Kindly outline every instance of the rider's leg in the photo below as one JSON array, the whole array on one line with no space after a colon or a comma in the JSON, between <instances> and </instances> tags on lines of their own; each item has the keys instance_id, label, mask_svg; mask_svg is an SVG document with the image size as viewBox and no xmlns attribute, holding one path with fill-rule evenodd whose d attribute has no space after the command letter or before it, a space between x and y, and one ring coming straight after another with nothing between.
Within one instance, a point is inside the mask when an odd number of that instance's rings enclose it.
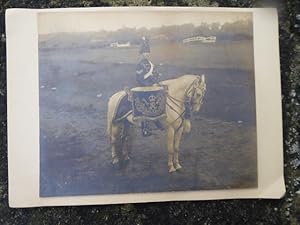
<instances>
[{"instance_id":1,"label":"rider's leg","mask_svg":"<svg viewBox=\"0 0 300 225\"><path fill-rule=\"evenodd\" d=\"M165 130L166 125L165 124L165 119L163 120L158 120L154 121L155 126L159 129L161 130Z\"/></svg>"}]
</instances>

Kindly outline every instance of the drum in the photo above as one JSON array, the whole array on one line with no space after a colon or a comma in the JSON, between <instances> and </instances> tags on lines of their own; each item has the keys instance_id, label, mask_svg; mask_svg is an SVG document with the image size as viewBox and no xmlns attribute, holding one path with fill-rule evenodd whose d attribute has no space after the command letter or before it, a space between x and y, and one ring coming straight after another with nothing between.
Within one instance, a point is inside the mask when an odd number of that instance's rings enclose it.
<instances>
[{"instance_id":1,"label":"drum","mask_svg":"<svg viewBox=\"0 0 300 225\"><path fill-rule=\"evenodd\" d=\"M136 120L140 119L143 120L156 120L162 118L166 116L165 112L166 110L166 92L164 88L163 87L153 86L148 86L144 87L140 87L132 88L131 90L133 115L133 119Z\"/></svg>"}]
</instances>

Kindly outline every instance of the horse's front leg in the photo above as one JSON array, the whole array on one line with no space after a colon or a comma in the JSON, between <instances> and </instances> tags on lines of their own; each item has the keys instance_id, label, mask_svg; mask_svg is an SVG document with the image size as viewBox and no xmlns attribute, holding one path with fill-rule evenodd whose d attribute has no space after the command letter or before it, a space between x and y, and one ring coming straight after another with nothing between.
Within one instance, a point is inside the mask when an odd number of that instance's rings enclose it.
<instances>
[{"instance_id":1,"label":"horse's front leg","mask_svg":"<svg viewBox=\"0 0 300 225\"><path fill-rule=\"evenodd\" d=\"M173 163L174 151L174 133L175 133L173 128L169 126L167 136L167 140L168 144L167 142L168 154L168 162L169 172L172 173L170 172L175 172L176 170Z\"/></svg>"},{"instance_id":2,"label":"horse's front leg","mask_svg":"<svg viewBox=\"0 0 300 225\"><path fill-rule=\"evenodd\" d=\"M179 153L181 140L183 132L183 127L184 126L180 127L177 131L174 136L175 140L174 141L174 166L176 170L178 170L182 168L182 167L179 162Z\"/></svg>"}]
</instances>

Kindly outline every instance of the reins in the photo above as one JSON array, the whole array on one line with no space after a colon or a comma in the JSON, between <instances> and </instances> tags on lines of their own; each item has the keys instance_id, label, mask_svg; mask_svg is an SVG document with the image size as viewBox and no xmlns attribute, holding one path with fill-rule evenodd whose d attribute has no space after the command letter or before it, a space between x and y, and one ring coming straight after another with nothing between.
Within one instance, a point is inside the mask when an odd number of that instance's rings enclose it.
<instances>
[{"instance_id":1,"label":"reins","mask_svg":"<svg viewBox=\"0 0 300 225\"><path fill-rule=\"evenodd\" d=\"M177 99L172 96L168 94L166 95L169 100L173 103L179 108L181 108L179 104L181 103L184 104L184 109L182 113L180 113L175 109L170 104L166 103L167 106L171 108L170 109L174 111L178 116L175 120L170 123L169 124L169 125L174 123L175 122L180 118L182 119L180 126L174 131L176 132L182 127L184 119L184 117L183 117L186 112L186 108L185 104L188 103L188 105L191 105L192 103L193 95L195 94L192 94L192 97L187 101L186 102L186 98L188 98L189 93L193 91L194 92L195 92L195 88L192 88L196 80L194 80L187 90L184 96L185 96L184 100L182 101L178 99Z\"/></svg>"}]
</instances>

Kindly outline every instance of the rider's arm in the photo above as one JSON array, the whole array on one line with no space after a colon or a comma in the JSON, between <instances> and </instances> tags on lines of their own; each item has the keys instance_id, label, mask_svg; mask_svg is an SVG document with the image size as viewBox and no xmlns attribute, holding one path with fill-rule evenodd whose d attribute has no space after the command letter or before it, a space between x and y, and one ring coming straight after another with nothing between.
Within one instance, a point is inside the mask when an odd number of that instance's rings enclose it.
<instances>
[{"instance_id":1,"label":"rider's arm","mask_svg":"<svg viewBox=\"0 0 300 225\"><path fill-rule=\"evenodd\" d=\"M144 86L146 85L144 79L144 67L140 64L138 64L136 70L136 82L139 84L137 85Z\"/></svg>"}]
</instances>

